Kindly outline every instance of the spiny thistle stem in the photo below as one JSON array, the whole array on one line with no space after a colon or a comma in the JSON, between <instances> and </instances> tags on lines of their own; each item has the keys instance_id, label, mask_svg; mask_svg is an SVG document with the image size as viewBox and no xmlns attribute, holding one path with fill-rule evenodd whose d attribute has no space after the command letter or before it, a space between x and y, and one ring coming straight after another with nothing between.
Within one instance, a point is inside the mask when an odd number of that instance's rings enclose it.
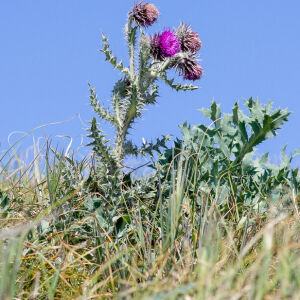
<instances>
[{"instance_id":1,"label":"spiny thistle stem","mask_svg":"<svg viewBox=\"0 0 300 300\"><path fill-rule=\"evenodd\" d=\"M132 27L132 23L133 21L131 16L129 16L127 26L127 40L129 48L130 69L131 79L132 80L134 80L135 74L135 36L136 28L134 28Z\"/></svg>"}]
</instances>

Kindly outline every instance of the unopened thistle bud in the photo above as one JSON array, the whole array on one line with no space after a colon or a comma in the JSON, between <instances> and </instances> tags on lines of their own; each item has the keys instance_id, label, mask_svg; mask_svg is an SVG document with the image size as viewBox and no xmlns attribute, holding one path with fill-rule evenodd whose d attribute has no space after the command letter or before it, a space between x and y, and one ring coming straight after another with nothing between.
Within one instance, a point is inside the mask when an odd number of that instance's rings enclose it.
<instances>
[{"instance_id":1,"label":"unopened thistle bud","mask_svg":"<svg viewBox=\"0 0 300 300\"><path fill-rule=\"evenodd\" d=\"M143 0L141 3L135 4L131 13L131 15L133 19L138 26L146 27L150 26L158 19L159 13L158 9L152 4L143 4Z\"/></svg>"},{"instance_id":2,"label":"unopened thistle bud","mask_svg":"<svg viewBox=\"0 0 300 300\"><path fill-rule=\"evenodd\" d=\"M150 51L154 59L161 60L168 57L172 57L177 53L180 51L180 44L175 34L169 30L167 30L159 34L160 33L153 34L155 35L151 38L150 47Z\"/></svg>"},{"instance_id":3,"label":"unopened thistle bud","mask_svg":"<svg viewBox=\"0 0 300 300\"><path fill-rule=\"evenodd\" d=\"M181 50L184 52L188 52L195 53L199 51L201 47L202 44L200 39L199 38L198 34L191 29L190 25L184 24L182 22L176 31L176 34L181 45Z\"/></svg>"},{"instance_id":4,"label":"unopened thistle bud","mask_svg":"<svg viewBox=\"0 0 300 300\"><path fill-rule=\"evenodd\" d=\"M180 75L183 75L184 79L191 80L196 81L194 80L199 80L201 77L203 72L203 68L198 64L196 56L190 53L179 53L174 61L173 65L172 66L176 68Z\"/></svg>"},{"instance_id":5,"label":"unopened thistle bud","mask_svg":"<svg viewBox=\"0 0 300 300\"><path fill-rule=\"evenodd\" d=\"M159 42L160 38L160 34L159 33L155 33L153 37L151 38L150 45L150 52L154 59L157 60L163 60L163 58Z\"/></svg>"}]
</instances>

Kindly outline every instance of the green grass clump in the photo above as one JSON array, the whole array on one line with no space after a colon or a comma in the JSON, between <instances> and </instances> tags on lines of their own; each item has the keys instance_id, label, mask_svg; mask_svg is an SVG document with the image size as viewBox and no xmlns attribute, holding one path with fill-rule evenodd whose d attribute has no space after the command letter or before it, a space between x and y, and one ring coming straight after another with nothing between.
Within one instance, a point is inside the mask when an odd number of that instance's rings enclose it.
<instances>
[{"instance_id":1,"label":"green grass clump","mask_svg":"<svg viewBox=\"0 0 300 300\"><path fill-rule=\"evenodd\" d=\"M299 213L297 196L292 188L284 187L284 196L270 203L262 210L239 203L240 219L234 214L235 204L224 209L224 204L218 203L212 191L205 192L202 188L191 191L190 174L194 174L196 165L184 163L187 155L182 152L178 163L175 158L169 166L169 177L159 170L146 177L136 178L124 178L122 182L106 181L97 173L97 166L87 159L79 162L72 157L59 154L49 147L45 156L36 157L32 163L26 166L20 162L20 170L10 169L9 165L1 170L0 277L0 299L244 299L297 299L300 292ZM262 194L258 202L265 201L266 196ZM232 186L234 191L239 187Z\"/></svg>"}]
</instances>

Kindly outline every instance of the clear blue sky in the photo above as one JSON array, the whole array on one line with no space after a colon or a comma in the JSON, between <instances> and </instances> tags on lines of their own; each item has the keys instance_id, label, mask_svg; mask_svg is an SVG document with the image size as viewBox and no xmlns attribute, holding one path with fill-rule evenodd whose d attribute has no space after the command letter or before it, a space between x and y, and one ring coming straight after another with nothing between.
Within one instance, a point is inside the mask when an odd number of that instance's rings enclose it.
<instances>
[{"instance_id":1,"label":"clear blue sky","mask_svg":"<svg viewBox=\"0 0 300 300\"><path fill-rule=\"evenodd\" d=\"M46 123L66 120L75 117L72 121L59 125L47 127L46 133L55 139L55 135L71 135L78 145L86 123L94 116L88 104L88 82L96 87L99 98L107 103L112 86L119 74L105 62L103 54L97 51L101 48L100 34L102 30L110 39L112 50L120 59L127 57L126 45L122 34L127 12L134 1L117 0L113 1L100 0L0 0L0 100L1 106L0 133L1 151L7 144L7 136L14 131L28 131L35 127ZM193 29L198 32L203 44L200 54L205 72L198 91L190 93L177 93L164 86L161 90L161 97L158 104L148 111L132 132L133 139L138 142L145 138L154 138L162 134L170 134L179 135L178 125L186 120L193 125L205 121L197 108L208 107L213 98L222 105L223 111L229 112L235 101L252 96L257 97L265 103L269 100L273 101L275 107L289 108L293 112L288 123L282 129L278 137L260 147L260 152L269 151L275 160L282 146L288 144L288 151L300 147L300 2L296 0L285 1L279 0L258 0L248 1L234 0L222 1L218 0L200 1L191 0L179 1L152 1L159 9L161 13L159 21L151 28L151 32L167 27L174 28L181 20L191 24ZM40 130L35 133L35 137L42 136L45 132ZM80 114L82 122L76 116ZM30 139L23 143L32 143Z\"/></svg>"}]
</instances>

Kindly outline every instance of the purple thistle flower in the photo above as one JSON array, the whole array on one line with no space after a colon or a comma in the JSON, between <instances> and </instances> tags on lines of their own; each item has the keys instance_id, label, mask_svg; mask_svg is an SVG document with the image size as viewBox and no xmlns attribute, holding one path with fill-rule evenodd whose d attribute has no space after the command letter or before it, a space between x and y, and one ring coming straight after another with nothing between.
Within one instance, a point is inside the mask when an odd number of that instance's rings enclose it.
<instances>
[{"instance_id":1,"label":"purple thistle flower","mask_svg":"<svg viewBox=\"0 0 300 300\"><path fill-rule=\"evenodd\" d=\"M177 38L175 34L169 30L166 30L160 35L159 40L159 45L163 57L171 57L175 55L176 53L180 51L180 43Z\"/></svg>"},{"instance_id":2,"label":"purple thistle flower","mask_svg":"<svg viewBox=\"0 0 300 300\"><path fill-rule=\"evenodd\" d=\"M159 13L158 9L152 4L141 4L144 2L142 1L139 3L134 5L134 6L132 10L131 15L133 19L138 26L146 27L150 26L158 19Z\"/></svg>"},{"instance_id":3,"label":"purple thistle flower","mask_svg":"<svg viewBox=\"0 0 300 300\"><path fill-rule=\"evenodd\" d=\"M176 68L180 75L183 75L184 79L190 80L194 80L192 81L198 80L202 77L203 69L198 63L197 61L197 57L191 53L179 53L175 58L172 66Z\"/></svg>"},{"instance_id":4,"label":"purple thistle flower","mask_svg":"<svg viewBox=\"0 0 300 300\"><path fill-rule=\"evenodd\" d=\"M184 52L188 52L195 53L199 51L201 47L202 43L200 39L199 38L198 34L191 29L190 25L188 25L181 23L177 30L176 29L176 34L181 44L181 50Z\"/></svg>"},{"instance_id":5,"label":"purple thistle flower","mask_svg":"<svg viewBox=\"0 0 300 300\"><path fill-rule=\"evenodd\" d=\"M161 33L155 33L150 42L150 52L155 60L162 60L167 57L173 57L176 53L180 51L180 44L175 34L169 30L167 30Z\"/></svg>"}]
</instances>

